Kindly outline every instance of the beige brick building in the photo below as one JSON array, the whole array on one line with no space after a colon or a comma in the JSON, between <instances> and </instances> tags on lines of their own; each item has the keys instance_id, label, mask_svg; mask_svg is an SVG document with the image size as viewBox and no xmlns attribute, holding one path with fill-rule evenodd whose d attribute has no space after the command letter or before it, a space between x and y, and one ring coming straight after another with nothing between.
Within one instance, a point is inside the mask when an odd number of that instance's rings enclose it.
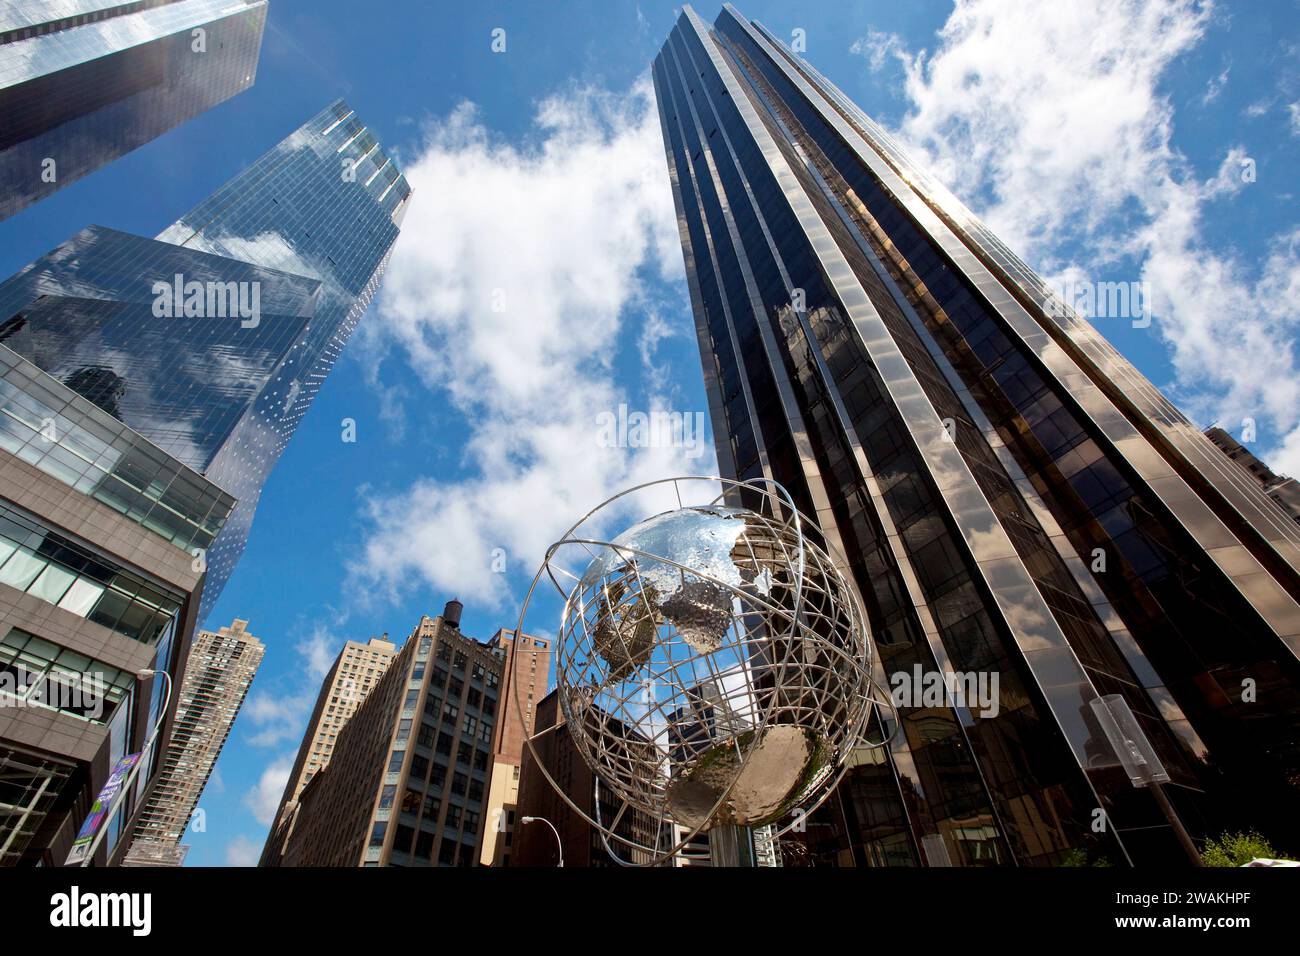
<instances>
[{"instance_id":1,"label":"beige brick building","mask_svg":"<svg viewBox=\"0 0 1300 956\"><path fill-rule=\"evenodd\" d=\"M181 865L188 848L181 843L200 798L264 655L265 646L247 630L247 621L236 619L231 625L216 632L201 630L195 637L180 690L174 726L158 780L138 816L131 844L122 865L142 866Z\"/></svg>"},{"instance_id":2,"label":"beige brick building","mask_svg":"<svg viewBox=\"0 0 1300 956\"><path fill-rule=\"evenodd\" d=\"M330 764L313 776L299 796L296 820L283 849L282 866L475 866L480 858L495 726L499 711L504 649L463 636L459 628L462 605L452 600L438 618L423 617L383 677L339 733Z\"/></svg>"},{"instance_id":3,"label":"beige brick building","mask_svg":"<svg viewBox=\"0 0 1300 956\"><path fill-rule=\"evenodd\" d=\"M285 842L293 828L300 796L312 777L327 765L335 750L340 732L383 676L397 654L396 646L384 636L367 642L347 641L325 678L259 862L259 866L279 866Z\"/></svg>"}]
</instances>

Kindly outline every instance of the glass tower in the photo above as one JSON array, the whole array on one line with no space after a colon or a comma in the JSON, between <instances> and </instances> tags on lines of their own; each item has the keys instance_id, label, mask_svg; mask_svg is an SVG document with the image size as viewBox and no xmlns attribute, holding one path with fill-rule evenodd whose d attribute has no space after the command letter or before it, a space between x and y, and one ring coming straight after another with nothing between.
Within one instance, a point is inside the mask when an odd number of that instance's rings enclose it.
<instances>
[{"instance_id":1,"label":"glass tower","mask_svg":"<svg viewBox=\"0 0 1300 956\"><path fill-rule=\"evenodd\" d=\"M1228 458L955 198L912 163L882 129L769 32L727 5L711 27L687 6L655 62L653 72L720 466L728 478L772 478L783 484L845 559L863 598L881 665L878 677L899 693L901 724L885 751L865 751L831 802L807 824L806 846L818 860L861 865L1038 865L1179 860L1179 846L1150 789L1132 786L1098 712L1101 698L1126 703L1170 777L1163 790L1194 839L1253 826L1281 845L1300 846L1294 808L1300 795L1300 530L1246 471ZM907 694L931 677L984 678L990 695Z\"/></svg>"},{"instance_id":2,"label":"glass tower","mask_svg":"<svg viewBox=\"0 0 1300 956\"><path fill-rule=\"evenodd\" d=\"M92 225L0 285L0 341L116 417L237 499L237 504L205 555L208 573L199 620L206 617L242 553L262 487L374 294L396 237L411 192L399 170L352 111L341 100L327 107L153 241Z\"/></svg>"},{"instance_id":3,"label":"glass tower","mask_svg":"<svg viewBox=\"0 0 1300 956\"><path fill-rule=\"evenodd\" d=\"M15 0L0 8L0 221L171 129L253 85L267 10L267 0Z\"/></svg>"}]
</instances>

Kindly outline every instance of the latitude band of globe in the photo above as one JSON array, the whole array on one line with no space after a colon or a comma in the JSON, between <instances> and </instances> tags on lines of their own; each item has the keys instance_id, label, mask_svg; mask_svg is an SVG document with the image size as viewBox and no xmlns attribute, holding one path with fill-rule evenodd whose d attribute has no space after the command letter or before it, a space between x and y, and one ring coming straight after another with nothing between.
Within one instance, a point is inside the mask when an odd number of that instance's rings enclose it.
<instances>
[{"instance_id":1,"label":"latitude band of globe","mask_svg":"<svg viewBox=\"0 0 1300 956\"><path fill-rule=\"evenodd\" d=\"M734 792L761 746L772 748L774 727L783 729L775 748L780 759L797 744L804 746L804 766L786 801L771 810L809 812L823 802L847 770L851 749L887 747L898 730L897 709L872 675L874 659L860 598L829 552L807 540L803 529L817 526L800 514L787 490L769 479L738 481L707 476L687 476L643 483L616 494L587 513L551 546L531 582L519 615L518 633L525 633L527 615L544 572L565 603L556 645L557 691L567 730L596 781L624 803L611 820L602 820L599 798L591 815L561 788L534 743L557 726L527 735L524 743L544 778L573 811L599 832L607 852L621 865L640 866L663 864L713 824L732 821ZM701 686L717 691L736 676L745 679L742 711L733 710L733 693L707 704L732 724L732 736L706 754L683 761L662 740L681 729L678 715L702 701ZM648 519L612 541L576 534L582 526L627 495L667 484L672 485L679 508ZM669 809L673 792L694 784L688 775L702 770L691 762L722 756L735 768L730 781L691 823L680 823ZM700 566L700 547L686 548L687 561L637 546L636 534L680 544L677 525L691 532L702 526L703 551L716 565L725 554L729 581ZM653 846L617 831L630 807L657 820ZM631 703L636 690L619 695L617 686L666 687L678 693L650 708ZM574 575L557 560L571 546L584 548L591 562L583 576ZM706 505L684 506L681 484L707 482L711 492ZM648 717L675 703L683 705L649 737L639 732ZM872 714L888 710L892 719L881 715L882 741L862 739ZM717 503L753 495L772 515ZM667 667L635 683L629 678L647 669L657 651L667 655ZM744 541L749 555L717 549L718 528L730 533L736 550ZM754 686L754 647L780 658L757 665L763 684ZM676 593L663 600L645 574L669 588L680 579ZM663 828L671 820L686 836L663 841ZM724 649L737 661L719 672L715 658ZM765 757L767 770L789 772L785 760ZM690 664L695 686L685 688L677 671ZM611 840L641 859L628 861L612 850ZM524 719L517 681L511 680L517 716ZM798 824L801 814L772 833L773 840ZM682 660L673 659L677 645L695 652ZM597 662L599 680L579 681ZM616 717L596 703L610 697ZM700 680L696 664L710 667L709 677ZM725 600L728 620L717 634ZM745 627L746 618L761 620L760 628ZM711 644L736 634L729 644ZM594 729L587 717L599 713ZM695 599L681 599L689 587ZM557 575L574 583L567 589Z\"/></svg>"}]
</instances>

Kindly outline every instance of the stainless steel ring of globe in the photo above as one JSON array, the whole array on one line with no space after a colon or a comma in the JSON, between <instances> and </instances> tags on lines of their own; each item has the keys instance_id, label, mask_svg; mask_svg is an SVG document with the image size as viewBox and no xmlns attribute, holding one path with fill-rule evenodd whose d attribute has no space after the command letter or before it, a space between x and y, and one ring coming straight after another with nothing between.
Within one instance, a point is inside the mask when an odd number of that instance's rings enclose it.
<instances>
[{"instance_id":1,"label":"stainless steel ring of globe","mask_svg":"<svg viewBox=\"0 0 1300 956\"><path fill-rule=\"evenodd\" d=\"M845 772L854 749L886 747L897 726L896 708L874 678L872 646L860 598L813 522L799 513L787 491L774 481L691 476L643 483L600 503L549 547L521 608L517 633L527 633L527 614L544 575L564 602L553 650L561 724L526 737L527 754L569 807L598 831L611 857L623 865L661 865L702 832L721 825L765 829L774 838L786 833L826 799ZM586 809L561 787L535 745L546 733L566 733L595 778L597 792ZM638 498L666 495L677 506L636 523L609 541L598 530L627 515ZM884 740L867 741L864 734L874 707L879 709ZM513 673L508 691L522 723L526 714Z\"/></svg>"}]
</instances>

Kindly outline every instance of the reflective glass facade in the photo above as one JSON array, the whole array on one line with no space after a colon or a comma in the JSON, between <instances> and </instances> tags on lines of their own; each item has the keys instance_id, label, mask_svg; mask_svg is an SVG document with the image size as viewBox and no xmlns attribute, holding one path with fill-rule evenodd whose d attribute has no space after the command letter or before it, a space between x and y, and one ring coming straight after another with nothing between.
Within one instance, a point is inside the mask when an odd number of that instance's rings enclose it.
<instances>
[{"instance_id":1,"label":"reflective glass facade","mask_svg":"<svg viewBox=\"0 0 1300 956\"><path fill-rule=\"evenodd\" d=\"M45 373L7 347L0 344L0 447L58 480L114 509L185 551L209 547L234 505L234 498L166 454L102 408ZM108 378L97 371L90 378L101 384ZM87 380L87 375L73 375L74 382ZM7 326L13 330L20 319Z\"/></svg>"},{"instance_id":2,"label":"reflective glass facade","mask_svg":"<svg viewBox=\"0 0 1300 956\"><path fill-rule=\"evenodd\" d=\"M214 542L193 541L206 550L207 577L199 621L215 602L243 550L262 487L377 289L410 195L410 187L371 134L344 103L336 101L152 241L92 225L0 285L0 342L113 416L238 500Z\"/></svg>"},{"instance_id":3,"label":"reflective glass facade","mask_svg":"<svg viewBox=\"0 0 1300 956\"><path fill-rule=\"evenodd\" d=\"M1300 774L1300 573L1300 531L1241 468L1220 453L1085 321L1050 299L1044 283L812 67L728 5L711 27L687 8L654 64L654 77L721 468L729 478L769 477L784 484L847 561L867 608L885 682L909 673L997 676L995 708L955 699L910 700L888 752L864 752L832 802L808 827L807 844L816 861L864 865L1037 865L1178 860L1180 851L1153 798L1130 785L1094 716L1093 701L1117 693L1131 708L1171 775L1167 790L1184 824L1197 838L1252 825L1284 845L1300 843L1292 813Z\"/></svg>"},{"instance_id":4,"label":"reflective glass facade","mask_svg":"<svg viewBox=\"0 0 1300 956\"><path fill-rule=\"evenodd\" d=\"M8 3L0 13L0 221L253 85L267 9L265 0L184 0L108 3L103 0L65 0Z\"/></svg>"},{"instance_id":5,"label":"reflective glass facade","mask_svg":"<svg viewBox=\"0 0 1300 956\"><path fill-rule=\"evenodd\" d=\"M116 633L153 646L168 639L177 625L185 596L151 584L143 578L87 550L40 523L0 504L0 582L107 628Z\"/></svg>"}]
</instances>

